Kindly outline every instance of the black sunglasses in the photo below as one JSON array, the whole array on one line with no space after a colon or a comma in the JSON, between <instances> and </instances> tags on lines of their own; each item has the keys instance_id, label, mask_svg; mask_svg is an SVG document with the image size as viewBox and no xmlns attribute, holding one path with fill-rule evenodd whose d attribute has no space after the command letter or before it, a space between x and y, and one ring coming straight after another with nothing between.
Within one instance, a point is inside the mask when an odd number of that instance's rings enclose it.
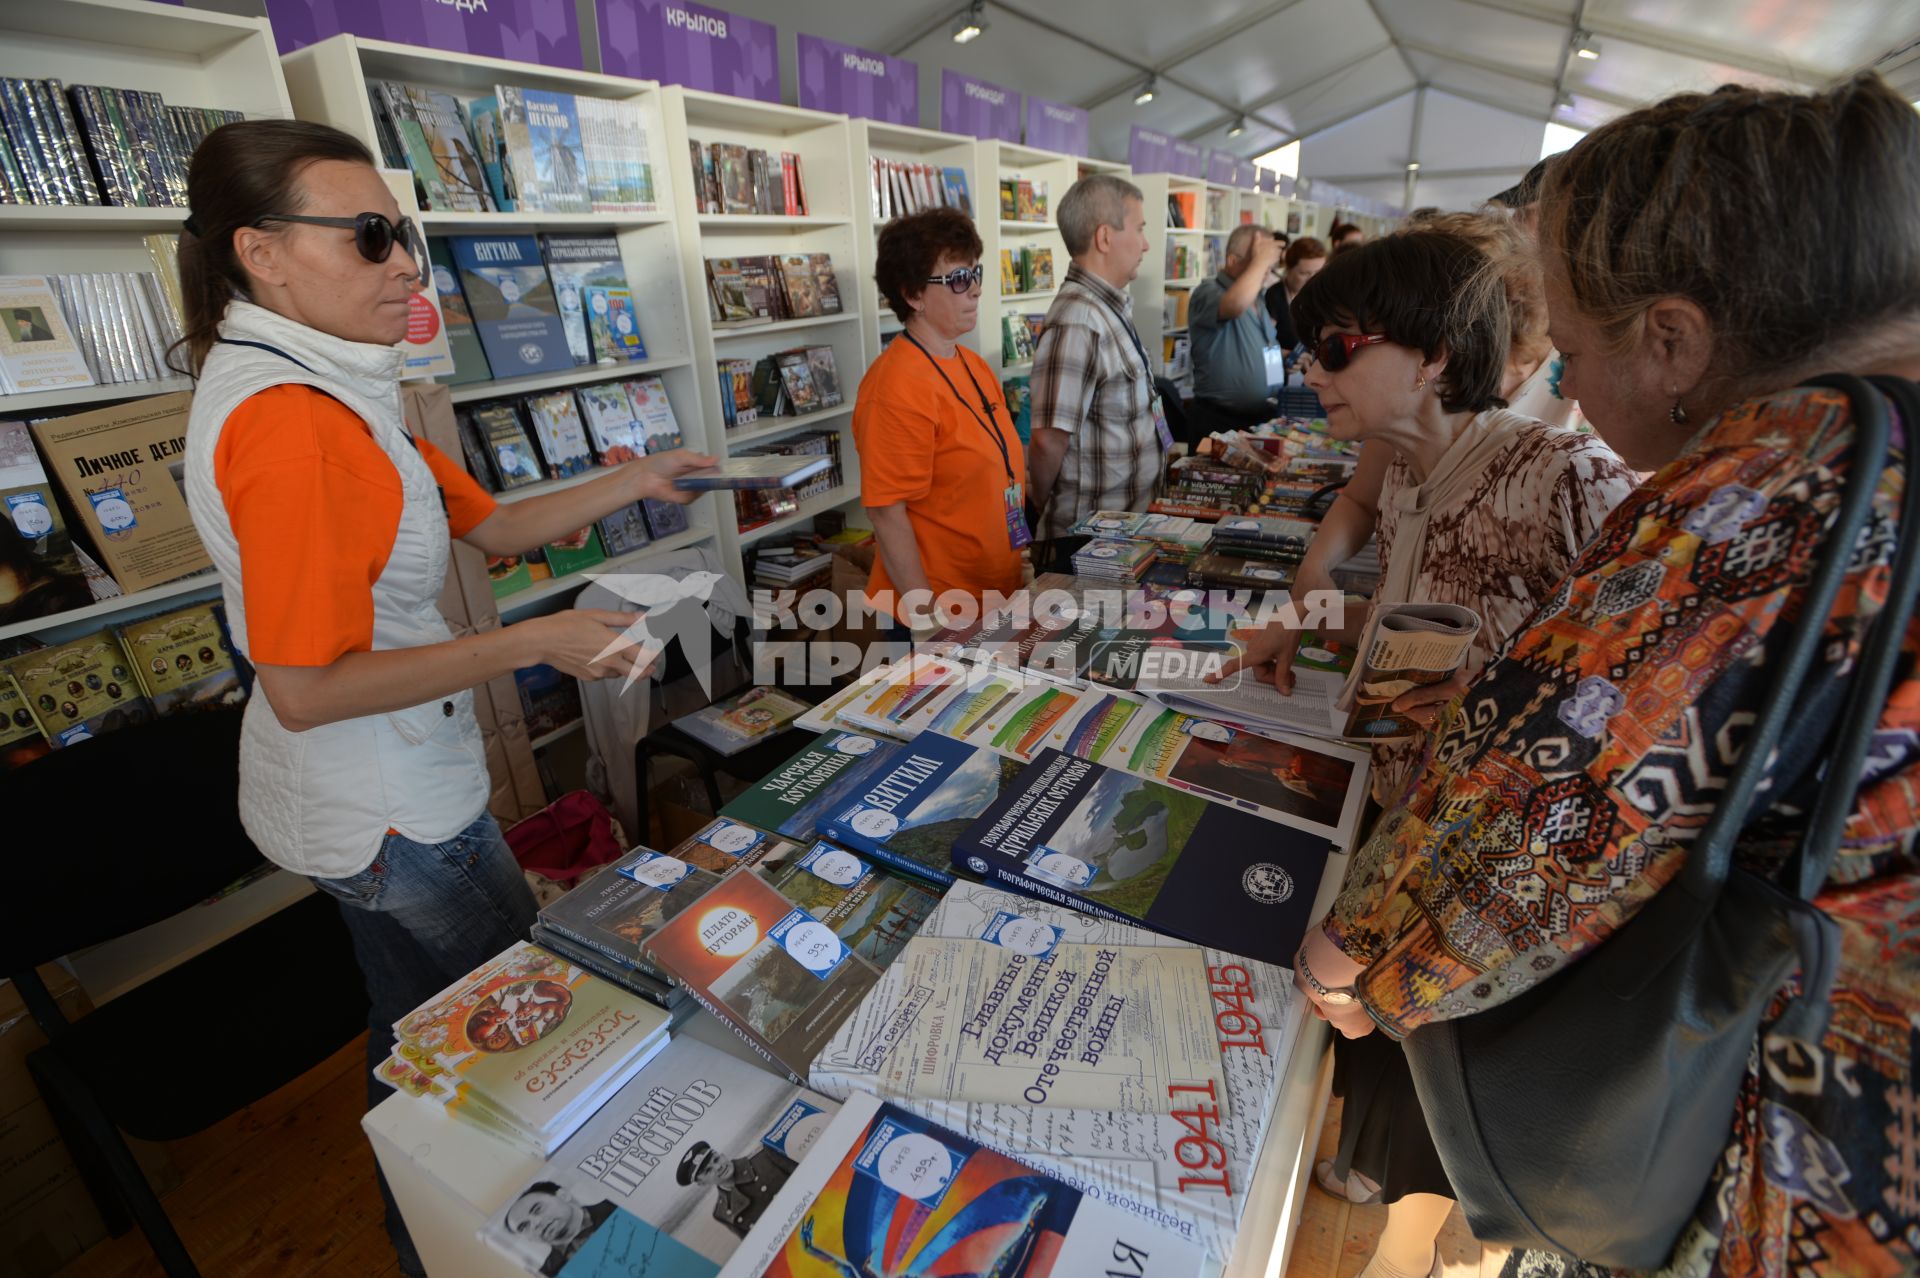
<instances>
[{"instance_id":1,"label":"black sunglasses","mask_svg":"<svg viewBox=\"0 0 1920 1278\"><path fill-rule=\"evenodd\" d=\"M984 277L984 268L980 263L967 268L957 268L943 275L931 276L925 281L930 284L945 284L954 294L964 294L981 283Z\"/></svg>"},{"instance_id":2,"label":"black sunglasses","mask_svg":"<svg viewBox=\"0 0 1920 1278\"><path fill-rule=\"evenodd\" d=\"M1355 353L1365 346L1387 342L1390 338L1383 333L1348 334L1329 333L1320 338L1311 349L1310 357L1328 372L1340 372L1350 364Z\"/></svg>"},{"instance_id":3,"label":"black sunglasses","mask_svg":"<svg viewBox=\"0 0 1920 1278\"><path fill-rule=\"evenodd\" d=\"M274 222L302 224L353 230L356 249L369 263L387 262L396 246L404 248L415 263L419 277L423 283L427 280L428 256L423 236L411 217L402 217L397 224L379 212L364 212L352 217L334 217L282 214L264 215L252 224L257 227Z\"/></svg>"}]
</instances>

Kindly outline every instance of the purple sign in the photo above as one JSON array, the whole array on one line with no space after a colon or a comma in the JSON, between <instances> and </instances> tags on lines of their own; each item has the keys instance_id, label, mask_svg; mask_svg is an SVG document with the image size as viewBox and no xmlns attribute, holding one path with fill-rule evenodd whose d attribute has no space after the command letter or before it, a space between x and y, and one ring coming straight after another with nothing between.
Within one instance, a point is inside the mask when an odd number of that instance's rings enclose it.
<instances>
[{"instance_id":1,"label":"purple sign","mask_svg":"<svg viewBox=\"0 0 1920 1278\"><path fill-rule=\"evenodd\" d=\"M1209 182L1224 185L1234 185L1236 173L1236 160L1232 155L1222 152L1210 150L1206 152L1206 175Z\"/></svg>"},{"instance_id":2,"label":"purple sign","mask_svg":"<svg viewBox=\"0 0 1920 1278\"><path fill-rule=\"evenodd\" d=\"M1298 186L1297 181L1294 177L1282 174L1278 179L1278 188L1281 195L1291 198L1295 196Z\"/></svg>"},{"instance_id":3,"label":"purple sign","mask_svg":"<svg viewBox=\"0 0 1920 1278\"><path fill-rule=\"evenodd\" d=\"M1277 176L1273 171L1261 168L1258 172L1258 189L1265 194L1277 194L1278 186Z\"/></svg>"},{"instance_id":4,"label":"purple sign","mask_svg":"<svg viewBox=\"0 0 1920 1278\"><path fill-rule=\"evenodd\" d=\"M684 85L688 88L777 103L781 98L776 29L770 24L684 0L596 0L600 40L601 69L605 74Z\"/></svg>"},{"instance_id":5,"label":"purple sign","mask_svg":"<svg viewBox=\"0 0 1920 1278\"><path fill-rule=\"evenodd\" d=\"M1184 176L1200 178L1205 177L1205 150L1195 144L1177 139L1172 142L1172 172Z\"/></svg>"},{"instance_id":6,"label":"purple sign","mask_svg":"<svg viewBox=\"0 0 1920 1278\"><path fill-rule=\"evenodd\" d=\"M1242 160L1237 163L1234 184L1244 190L1250 190L1256 187L1258 179L1258 171L1252 160Z\"/></svg>"},{"instance_id":7,"label":"purple sign","mask_svg":"<svg viewBox=\"0 0 1920 1278\"><path fill-rule=\"evenodd\" d=\"M1089 154L1089 116L1086 110L1029 96L1026 100L1026 120L1025 141L1028 146L1083 157Z\"/></svg>"},{"instance_id":8,"label":"purple sign","mask_svg":"<svg viewBox=\"0 0 1920 1278\"><path fill-rule=\"evenodd\" d=\"M283 54L343 33L413 45L574 69L583 68L581 33L573 0L266 0L265 7L279 49Z\"/></svg>"},{"instance_id":9,"label":"purple sign","mask_svg":"<svg viewBox=\"0 0 1920 1278\"><path fill-rule=\"evenodd\" d=\"M918 69L916 63L803 33L798 35L798 100L801 107L915 127L919 125Z\"/></svg>"},{"instance_id":10,"label":"purple sign","mask_svg":"<svg viewBox=\"0 0 1920 1278\"><path fill-rule=\"evenodd\" d=\"M1134 173L1173 173L1173 140L1169 135L1137 125L1131 127L1129 142L1129 166Z\"/></svg>"},{"instance_id":11,"label":"purple sign","mask_svg":"<svg viewBox=\"0 0 1920 1278\"><path fill-rule=\"evenodd\" d=\"M1015 91L947 69L942 71L941 131L1012 142L1020 142L1022 95Z\"/></svg>"}]
</instances>

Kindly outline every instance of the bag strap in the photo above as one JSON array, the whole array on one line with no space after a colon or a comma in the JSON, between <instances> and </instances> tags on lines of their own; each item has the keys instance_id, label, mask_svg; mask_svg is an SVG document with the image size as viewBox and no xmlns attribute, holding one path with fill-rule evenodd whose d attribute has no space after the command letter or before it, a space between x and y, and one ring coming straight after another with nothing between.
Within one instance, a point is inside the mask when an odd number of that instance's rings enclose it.
<instances>
[{"instance_id":1,"label":"bag strap","mask_svg":"<svg viewBox=\"0 0 1920 1278\"><path fill-rule=\"evenodd\" d=\"M1860 777L1898 664L1920 586L1920 483L1915 483L1911 464L1915 429L1920 427L1920 388L1902 378L1873 378L1872 383L1892 399L1902 418L1906 470L1896 548L1885 603L1863 643L1848 702L1830 749L1829 760L1800 854L1797 893L1810 899L1824 883L1836 857L1847 820L1853 812Z\"/></svg>"},{"instance_id":2,"label":"bag strap","mask_svg":"<svg viewBox=\"0 0 1920 1278\"><path fill-rule=\"evenodd\" d=\"M1811 379L1805 385L1831 388L1847 394L1852 402L1855 442L1846 486L1836 518L1824 540L1824 551L1808 583L1801 614L1779 662L1771 690L1751 728L1741 756L1709 822L1692 847L1675 883L1699 904L1701 918L1717 898L1730 870L1735 842L1755 810L1754 797L1772 763L1777 744L1815 654L1823 646L1825 626L1868 517L1885 462L1889 434L1888 415L1880 395L1865 381L1853 375L1837 374Z\"/></svg>"}]
</instances>

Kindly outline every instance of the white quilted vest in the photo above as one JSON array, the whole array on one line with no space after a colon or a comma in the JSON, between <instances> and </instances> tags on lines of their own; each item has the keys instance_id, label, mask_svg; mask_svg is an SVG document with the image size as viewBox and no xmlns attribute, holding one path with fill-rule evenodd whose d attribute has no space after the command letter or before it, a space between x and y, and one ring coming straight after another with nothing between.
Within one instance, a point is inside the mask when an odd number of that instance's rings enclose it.
<instances>
[{"instance_id":1,"label":"white quilted vest","mask_svg":"<svg viewBox=\"0 0 1920 1278\"><path fill-rule=\"evenodd\" d=\"M331 879L358 873L372 861L389 827L421 843L451 838L482 814L490 784L470 690L391 713L331 723L296 734L283 727L258 683L244 716L240 761L239 806L244 827L267 859L300 874ZM320 388L361 417L400 475L405 497L394 547L373 590L373 649L383 650L443 642L453 637L436 606L450 556L449 533L436 479L410 440L401 414L398 378L404 356L394 348L350 342L323 334L254 304L232 302L194 393L187 440L186 485L192 516L221 578L234 643L250 657L240 553L213 470L218 440L229 416L245 399L279 384L298 383ZM356 511L321 512L326 519L351 520Z\"/></svg>"}]
</instances>

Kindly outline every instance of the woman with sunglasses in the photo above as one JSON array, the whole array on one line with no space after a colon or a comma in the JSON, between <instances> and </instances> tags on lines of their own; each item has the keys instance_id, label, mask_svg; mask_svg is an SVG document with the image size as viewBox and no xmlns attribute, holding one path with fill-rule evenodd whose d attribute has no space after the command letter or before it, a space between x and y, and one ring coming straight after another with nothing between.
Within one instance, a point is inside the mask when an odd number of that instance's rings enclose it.
<instances>
[{"instance_id":1,"label":"woman with sunglasses","mask_svg":"<svg viewBox=\"0 0 1920 1278\"><path fill-rule=\"evenodd\" d=\"M1356 644L1372 607L1392 603L1445 603L1468 607L1482 619L1467 665L1475 674L1551 593L1608 513L1636 487L1635 474L1600 440L1507 411L1504 395L1531 373L1545 344L1546 315L1539 273L1517 242L1477 241L1440 231L1416 230L1387 236L1335 255L1295 298L1292 315L1313 356L1306 382L1320 396L1333 436L1363 442L1363 465L1348 486L1366 494L1330 513L1327 523L1348 552L1377 531L1384 580L1367 609L1348 608L1339 639ZM1437 1261L1434 1241L1452 1206L1451 1191L1429 1136L1399 1044L1378 1037L1336 1044L1334 1090L1343 1097L1340 1148L1315 1170L1322 1186L1355 1202L1386 1201L1390 1213L1367 1278L1425 1274ZM1428 746L1425 737L1373 746L1375 802L1390 806L1421 771ZM1248 650L1227 669L1272 663L1278 685L1298 637L1279 624L1243 636ZM1427 724L1459 683L1411 692L1395 704ZM1337 565L1304 564L1296 588L1332 586L1309 577ZM1365 528L1350 517L1365 510Z\"/></svg>"},{"instance_id":2,"label":"woman with sunglasses","mask_svg":"<svg viewBox=\"0 0 1920 1278\"><path fill-rule=\"evenodd\" d=\"M454 462L408 432L400 412L401 339L426 263L417 230L400 213L365 148L350 136L318 124L257 120L218 128L197 148L187 176L191 213L180 246L186 369L198 378L188 429L186 481L193 517L220 574L234 641L259 672L242 727L239 803L244 826L264 855L340 900L369 991L369 1104L384 1093L371 1071L391 1051L393 1021L526 933L536 907L487 805L490 786L470 689L519 668L544 662L585 680L628 674L638 650L612 647L635 614L572 610L457 639L436 611L454 536L498 555L545 544L640 498L684 502L671 477L712 459L681 453L631 463L567 491L501 507ZM422 1272L389 1196L387 1221L405 1273Z\"/></svg>"},{"instance_id":3,"label":"woman with sunglasses","mask_svg":"<svg viewBox=\"0 0 1920 1278\"><path fill-rule=\"evenodd\" d=\"M897 218L878 237L875 278L884 299L905 327L874 362L861 383L852 427L861 462L862 500L873 523L879 552L867 588L876 607L923 634L938 624L929 603L945 597L948 616L975 605L991 594L1010 595L1023 584L1021 550L1029 541L1023 503L1024 450L991 365L961 343L975 329L982 277L981 242L970 218L946 207Z\"/></svg>"}]
</instances>

